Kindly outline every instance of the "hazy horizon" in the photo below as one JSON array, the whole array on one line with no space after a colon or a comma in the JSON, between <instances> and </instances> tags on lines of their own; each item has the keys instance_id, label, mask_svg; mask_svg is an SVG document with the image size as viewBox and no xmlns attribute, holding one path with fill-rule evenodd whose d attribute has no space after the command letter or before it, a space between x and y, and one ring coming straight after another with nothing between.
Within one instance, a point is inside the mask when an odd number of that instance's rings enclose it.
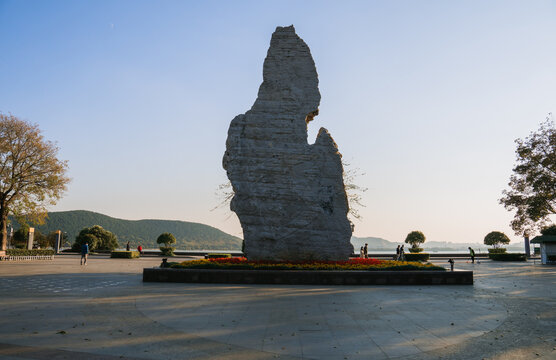
<instances>
[{"instance_id":1,"label":"hazy horizon","mask_svg":"<svg viewBox=\"0 0 556 360\"><path fill-rule=\"evenodd\" d=\"M516 243L524 241L508 227L513 215L497 202L509 180L515 161L515 138L523 138L538 128L549 112L556 112L556 48L556 1L476 1L456 2L434 1L302 1L263 2L251 1L33 1L0 0L0 81L0 110L38 124L47 139L58 142L60 159L69 160L69 176L73 179L64 198L51 211L86 209L122 219L171 219L203 223L242 238L242 231L235 214L225 207L210 211L223 200L214 193L227 179L221 164L230 120L251 108L262 80L262 66L275 26L294 25L299 36L308 44L317 67L321 95L320 114L309 124L308 141L312 144L320 127L328 128L346 162L361 171L355 182L368 190L363 195L362 221L355 221L355 237L371 236L402 242L411 230L423 231L428 241L481 242L488 231L503 231Z\"/></svg>"}]
</instances>

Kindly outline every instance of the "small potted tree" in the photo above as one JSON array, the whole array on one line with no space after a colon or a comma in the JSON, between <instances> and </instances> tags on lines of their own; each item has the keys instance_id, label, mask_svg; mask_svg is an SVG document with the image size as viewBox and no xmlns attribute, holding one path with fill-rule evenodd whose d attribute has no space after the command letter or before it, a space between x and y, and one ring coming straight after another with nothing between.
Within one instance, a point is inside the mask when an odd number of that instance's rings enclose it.
<instances>
[{"instance_id":1,"label":"small potted tree","mask_svg":"<svg viewBox=\"0 0 556 360\"><path fill-rule=\"evenodd\" d=\"M163 246L160 246L160 251L161 249L162 256L174 256L174 253L175 247L170 246L176 243L176 239L173 234L169 233L162 233L157 239L157 243L159 244L163 244Z\"/></svg>"},{"instance_id":2,"label":"small potted tree","mask_svg":"<svg viewBox=\"0 0 556 360\"><path fill-rule=\"evenodd\" d=\"M498 231L492 231L485 236L484 240L484 244L493 247L489 250L488 248L489 254L495 254L506 253L506 249L499 246L502 244L506 245L510 243L510 239L503 233Z\"/></svg>"},{"instance_id":3,"label":"small potted tree","mask_svg":"<svg viewBox=\"0 0 556 360\"><path fill-rule=\"evenodd\" d=\"M497 261L526 261L526 257L524 253L506 253L506 249L500 247L500 244L509 244L510 240L505 234L501 232L493 231L485 236L484 244L493 246L494 248L488 249L489 253L489 259Z\"/></svg>"},{"instance_id":4,"label":"small potted tree","mask_svg":"<svg viewBox=\"0 0 556 360\"><path fill-rule=\"evenodd\" d=\"M424 234L420 231L412 231L406 236L405 243L412 245L409 249L410 254L405 254L406 261L427 261L429 258L429 254L422 252L423 248L419 247L419 245L425 242L426 238Z\"/></svg>"}]
</instances>

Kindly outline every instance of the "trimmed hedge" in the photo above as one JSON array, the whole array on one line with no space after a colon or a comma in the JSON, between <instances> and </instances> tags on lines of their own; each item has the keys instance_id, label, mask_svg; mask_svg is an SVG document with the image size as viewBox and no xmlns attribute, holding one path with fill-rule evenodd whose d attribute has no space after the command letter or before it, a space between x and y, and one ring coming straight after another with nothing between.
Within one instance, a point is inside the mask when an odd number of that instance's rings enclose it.
<instances>
[{"instance_id":1,"label":"trimmed hedge","mask_svg":"<svg viewBox=\"0 0 556 360\"><path fill-rule=\"evenodd\" d=\"M35 249L31 250L23 249L7 249L6 251L6 255L13 256L46 256L55 255L55 251L51 249Z\"/></svg>"},{"instance_id":2,"label":"trimmed hedge","mask_svg":"<svg viewBox=\"0 0 556 360\"><path fill-rule=\"evenodd\" d=\"M488 250L489 254L499 254L506 253L506 248L489 248Z\"/></svg>"},{"instance_id":3,"label":"trimmed hedge","mask_svg":"<svg viewBox=\"0 0 556 360\"><path fill-rule=\"evenodd\" d=\"M112 251L110 257L113 258L130 258L128 259L135 258L139 258L140 256L139 252L137 251Z\"/></svg>"},{"instance_id":4,"label":"trimmed hedge","mask_svg":"<svg viewBox=\"0 0 556 360\"><path fill-rule=\"evenodd\" d=\"M522 253L501 253L495 254L497 253L492 253L488 255L490 259L496 261L526 261L526 255Z\"/></svg>"},{"instance_id":5,"label":"trimmed hedge","mask_svg":"<svg viewBox=\"0 0 556 360\"><path fill-rule=\"evenodd\" d=\"M175 247L168 247L162 246L159 248L161 252L162 257L163 256L169 256L171 257L176 255L174 253Z\"/></svg>"},{"instance_id":6,"label":"trimmed hedge","mask_svg":"<svg viewBox=\"0 0 556 360\"><path fill-rule=\"evenodd\" d=\"M405 259L405 261L428 261L430 257L430 254L426 253L406 253L405 255L404 253Z\"/></svg>"},{"instance_id":7,"label":"trimmed hedge","mask_svg":"<svg viewBox=\"0 0 556 360\"><path fill-rule=\"evenodd\" d=\"M205 254L205 259L209 259L226 258L232 258L232 255L230 254L207 254L206 256Z\"/></svg>"},{"instance_id":8,"label":"trimmed hedge","mask_svg":"<svg viewBox=\"0 0 556 360\"><path fill-rule=\"evenodd\" d=\"M408 248L409 252L414 254L417 253L421 253L424 249L420 247L410 247Z\"/></svg>"}]
</instances>

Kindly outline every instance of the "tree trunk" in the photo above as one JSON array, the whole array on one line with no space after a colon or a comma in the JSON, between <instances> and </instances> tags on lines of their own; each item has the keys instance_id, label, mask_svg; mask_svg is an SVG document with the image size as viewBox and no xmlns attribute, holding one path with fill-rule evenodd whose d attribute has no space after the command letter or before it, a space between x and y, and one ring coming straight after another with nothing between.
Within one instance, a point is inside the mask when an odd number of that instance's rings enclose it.
<instances>
[{"instance_id":1,"label":"tree trunk","mask_svg":"<svg viewBox=\"0 0 556 360\"><path fill-rule=\"evenodd\" d=\"M7 248L7 228L8 216L7 212L3 206L1 206L0 209L0 225L2 241L1 242L0 251L6 250Z\"/></svg>"}]
</instances>

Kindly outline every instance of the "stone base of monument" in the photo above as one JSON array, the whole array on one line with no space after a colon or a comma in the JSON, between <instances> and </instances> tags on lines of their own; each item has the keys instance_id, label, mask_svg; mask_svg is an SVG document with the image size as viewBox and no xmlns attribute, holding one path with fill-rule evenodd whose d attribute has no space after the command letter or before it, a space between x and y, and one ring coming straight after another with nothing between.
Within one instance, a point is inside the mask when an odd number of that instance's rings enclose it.
<instances>
[{"instance_id":1,"label":"stone base of monument","mask_svg":"<svg viewBox=\"0 0 556 360\"><path fill-rule=\"evenodd\" d=\"M473 271L366 271L282 270L240 270L218 269L180 269L158 268L144 268L143 273L143 282L213 283L236 284L274 284L297 285L473 285Z\"/></svg>"}]
</instances>

